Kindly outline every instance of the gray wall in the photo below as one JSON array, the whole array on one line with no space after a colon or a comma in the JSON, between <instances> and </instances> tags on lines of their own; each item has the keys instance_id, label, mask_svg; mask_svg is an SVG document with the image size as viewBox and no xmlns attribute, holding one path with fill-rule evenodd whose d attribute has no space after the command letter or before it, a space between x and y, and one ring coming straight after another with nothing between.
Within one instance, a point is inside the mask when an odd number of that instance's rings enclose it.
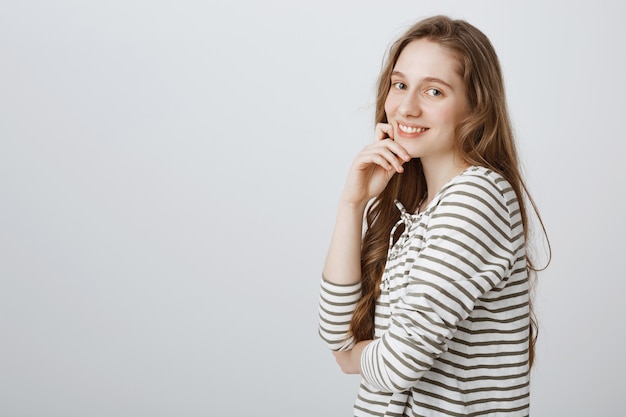
<instances>
[{"instance_id":1,"label":"gray wall","mask_svg":"<svg viewBox=\"0 0 626 417\"><path fill-rule=\"evenodd\" d=\"M206 416L210 415L349 416L359 378L341 374L316 334L318 284L341 186L353 156L372 138L373 86L389 42L414 20L439 12L471 21L491 38L502 60L511 111L529 184L549 233L554 253L553 263L541 275L535 299L541 324L537 367L533 370L532 409L535 416L616 415L625 370L622 310L626 286L621 265L624 247L624 107L626 69L621 2L566 1L536 2L316 1L308 4L283 0L223 2L123 0L46 2L41 0L4 3L0 21L0 416Z\"/></svg>"}]
</instances>

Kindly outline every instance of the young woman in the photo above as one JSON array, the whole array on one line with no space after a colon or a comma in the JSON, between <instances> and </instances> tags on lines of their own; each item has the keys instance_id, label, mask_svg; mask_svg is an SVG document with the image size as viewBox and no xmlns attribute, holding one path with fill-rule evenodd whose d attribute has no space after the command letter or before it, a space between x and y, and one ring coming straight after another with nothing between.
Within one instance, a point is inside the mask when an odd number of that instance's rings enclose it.
<instances>
[{"instance_id":1,"label":"young woman","mask_svg":"<svg viewBox=\"0 0 626 417\"><path fill-rule=\"evenodd\" d=\"M534 335L528 278L533 269L525 251L528 227L525 186L521 175L506 104L501 70L497 56L487 37L468 22L437 16L416 23L392 47L379 79L376 113L375 141L356 155L340 199L336 223L323 272L320 303L320 333L344 372L363 375L354 410L355 416L527 416L529 412L529 372L533 356ZM363 235L364 215L367 227Z\"/></svg>"}]
</instances>

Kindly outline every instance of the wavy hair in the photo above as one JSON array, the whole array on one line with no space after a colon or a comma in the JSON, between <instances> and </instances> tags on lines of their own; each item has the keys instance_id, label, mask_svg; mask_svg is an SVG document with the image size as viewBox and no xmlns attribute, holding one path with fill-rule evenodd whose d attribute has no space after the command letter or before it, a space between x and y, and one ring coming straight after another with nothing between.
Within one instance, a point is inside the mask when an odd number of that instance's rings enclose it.
<instances>
[{"instance_id":1,"label":"wavy hair","mask_svg":"<svg viewBox=\"0 0 626 417\"><path fill-rule=\"evenodd\" d=\"M469 113L456 129L459 156L468 164L486 167L502 175L512 185L519 202L525 238L529 235L528 228L527 201L531 203L545 235L545 229L537 208L528 191L522 176L510 120L507 108L502 73L498 57L489 39L480 30L463 20L453 20L445 16L435 16L420 21L408 29L390 48L379 77L375 113L375 123L388 123L384 108L391 82L391 74L402 51L411 42L420 39L426 39L437 44L452 53L458 63L457 71L464 82L469 106ZM409 212L414 212L427 191L425 178L420 160L416 158L405 164L405 172L401 175L394 175L382 193L371 201L366 212L366 227L361 250L362 296L357 306L350 325L350 331L356 341L373 339L375 304L380 292L379 288L386 261L390 231L401 215L394 205L394 199L401 200ZM531 303L530 312L529 363L531 367L534 360L534 349L537 337L537 325ZM537 270L527 255L527 268L530 280Z\"/></svg>"}]
</instances>

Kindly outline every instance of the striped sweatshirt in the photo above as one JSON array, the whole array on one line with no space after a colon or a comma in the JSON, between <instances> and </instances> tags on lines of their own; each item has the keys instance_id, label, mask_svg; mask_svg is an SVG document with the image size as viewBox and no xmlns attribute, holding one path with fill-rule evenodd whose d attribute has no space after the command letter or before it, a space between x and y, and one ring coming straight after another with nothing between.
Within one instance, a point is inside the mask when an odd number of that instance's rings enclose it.
<instances>
[{"instance_id":1,"label":"striped sweatshirt","mask_svg":"<svg viewBox=\"0 0 626 417\"><path fill-rule=\"evenodd\" d=\"M391 234L403 223L404 230L396 242L390 241L387 261L380 285L381 292L375 306L375 338L363 351L361 357L362 378L354 409L354 416L529 416L529 286L526 264L524 235L518 200L509 183L498 174L485 168L473 166L449 181L420 214L410 214L397 202L401 217ZM361 284L337 285L321 279L319 334L329 348L338 351L351 349L354 343L348 332L350 320L361 294Z\"/></svg>"}]
</instances>

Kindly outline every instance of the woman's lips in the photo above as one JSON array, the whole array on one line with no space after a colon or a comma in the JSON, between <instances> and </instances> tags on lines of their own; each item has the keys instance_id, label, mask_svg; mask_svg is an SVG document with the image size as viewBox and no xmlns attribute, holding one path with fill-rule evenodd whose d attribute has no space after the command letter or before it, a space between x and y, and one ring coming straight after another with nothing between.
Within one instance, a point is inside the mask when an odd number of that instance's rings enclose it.
<instances>
[{"instance_id":1,"label":"woman's lips","mask_svg":"<svg viewBox=\"0 0 626 417\"><path fill-rule=\"evenodd\" d=\"M430 128L419 126L411 126L405 125L401 123L398 123L398 129L402 136L417 136L422 133L428 130Z\"/></svg>"}]
</instances>

